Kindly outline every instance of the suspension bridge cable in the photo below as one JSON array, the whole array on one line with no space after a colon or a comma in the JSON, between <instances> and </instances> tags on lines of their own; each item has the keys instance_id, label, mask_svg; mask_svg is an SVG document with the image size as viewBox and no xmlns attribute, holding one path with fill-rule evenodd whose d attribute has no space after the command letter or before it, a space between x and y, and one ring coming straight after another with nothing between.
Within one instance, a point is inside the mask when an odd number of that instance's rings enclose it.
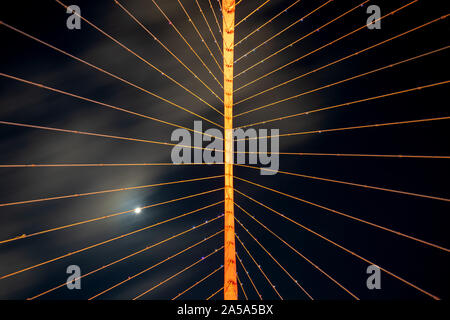
<instances>
[{"instance_id":1,"label":"suspension bridge cable","mask_svg":"<svg viewBox=\"0 0 450 320\"><path fill-rule=\"evenodd\" d=\"M31 238L31 237L48 233L69 228L89 223L107 219L115 217L129 213L134 212L134 208L133 210L129 210L115 213L109 215L91 219L85 220L78 222L58 227L56 227L29 234L25 234L12 238L0 241L0 244L8 243L13 241ZM198 196L203 194L195 194L196 195L186 197L178 198L169 201L161 202L154 204L146 206L139 208L142 210L166 204ZM220 201L182 215L176 218L172 218L164 221L164 223L180 218L185 216L217 205L224 201ZM139 231L148 229L147 227L139 230ZM207 194L212 192L207 192L202 195Z\"/></svg>"},{"instance_id":2,"label":"suspension bridge cable","mask_svg":"<svg viewBox=\"0 0 450 320\"><path fill-rule=\"evenodd\" d=\"M198 260L192 264L188 266L171 276L160 282L151 288L138 295L131 300L136 300L140 298L149 293L161 285L167 282L176 277L182 273L190 269L201 262L223 249L223 246L218 249L216 249L207 255Z\"/></svg>"},{"instance_id":3,"label":"suspension bridge cable","mask_svg":"<svg viewBox=\"0 0 450 320\"><path fill-rule=\"evenodd\" d=\"M211 0L208 0L210 7L214 17L216 23L218 27L218 29L222 37L223 37L223 35L222 30L220 25L215 11L212 5ZM223 54L222 51L221 54Z\"/></svg>"},{"instance_id":4,"label":"suspension bridge cable","mask_svg":"<svg viewBox=\"0 0 450 320\"><path fill-rule=\"evenodd\" d=\"M367 263L370 265L375 265L379 267L383 271L389 275L409 286L432 298L436 300L440 300L440 298L419 287L397 275L391 272L386 269L381 267L377 264L369 260L346 248L331 240L294 220L265 205L247 196L242 193L239 193L250 199L276 214L293 223L313 234L328 242L350 254Z\"/></svg>"},{"instance_id":5,"label":"suspension bridge cable","mask_svg":"<svg viewBox=\"0 0 450 320\"><path fill-rule=\"evenodd\" d=\"M236 233L236 237L241 245L249 256L268 282L269 284L273 289L281 300L283 300L283 298L280 294L276 288L267 276L266 274L250 252L245 245L238 235Z\"/></svg>"},{"instance_id":6,"label":"suspension bridge cable","mask_svg":"<svg viewBox=\"0 0 450 320\"><path fill-rule=\"evenodd\" d=\"M239 277L240 276L237 276L238 282L240 286L242 292L243 292L245 299L246 300L248 300L248 298L243 286L241 281Z\"/></svg>"},{"instance_id":7,"label":"suspension bridge cable","mask_svg":"<svg viewBox=\"0 0 450 320\"><path fill-rule=\"evenodd\" d=\"M252 215L247 212L247 211L240 207L241 210L265 229L282 242L301 257L329 279L338 286L355 299L358 300L360 299L348 289L326 272L308 258L301 253L270 229ZM264 205L260 203L256 200L245 194L236 189L236 192L261 205L265 207ZM296 284L299 281L295 280Z\"/></svg>"},{"instance_id":8,"label":"suspension bridge cable","mask_svg":"<svg viewBox=\"0 0 450 320\"><path fill-rule=\"evenodd\" d=\"M241 20L235 24L235 28L240 24L250 17L251 16L261 8L267 4L270 0L266 0L265 2L260 5L246 16Z\"/></svg>"},{"instance_id":9,"label":"suspension bridge cable","mask_svg":"<svg viewBox=\"0 0 450 320\"><path fill-rule=\"evenodd\" d=\"M277 33L258 45L252 49L243 54L238 58L235 60L235 64L241 60L257 50L259 48L266 44L286 31L295 25L314 13L333 1L334 0L328 0L312 11L298 19L296 21ZM255 65L250 68L248 68L234 76L234 78L236 78L247 71L251 69L257 65Z\"/></svg>"},{"instance_id":10,"label":"suspension bridge cable","mask_svg":"<svg viewBox=\"0 0 450 320\"><path fill-rule=\"evenodd\" d=\"M198 285L222 269L223 269L223 265L219 266L221 267L215 269L215 270L208 274L204 277L199 280L189 287L180 293L178 294L173 298L170 300L175 300Z\"/></svg>"},{"instance_id":11,"label":"suspension bridge cable","mask_svg":"<svg viewBox=\"0 0 450 320\"><path fill-rule=\"evenodd\" d=\"M198 117L218 127L222 128L222 126L200 115L167 99L162 97L157 94L143 88L129 81L90 63L67 52L52 45L29 34L10 25L9 25L2 21L0 21L0 25L2 25L18 33L23 35L44 45L69 57L90 67L94 69L110 76L137 89L150 95L171 105L182 110Z\"/></svg>"},{"instance_id":12,"label":"suspension bridge cable","mask_svg":"<svg viewBox=\"0 0 450 320\"><path fill-rule=\"evenodd\" d=\"M213 179L224 177L224 175L220 175L218 176L214 176L191 179L173 181L160 183L130 187L119 188L104 190L85 193L80 193L60 196L56 196L37 199L5 203L0 203L0 207L11 206L16 205L27 204L46 201L63 199L96 195L108 193L125 191L141 189L159 186L169 185L183 183Z\"/></svg>"},{"instance_id":13,"label":"suspension bridge cable","mask_svg":"<svg viewBox=\"0 0 450 320\"><path fill-rule=\"evenodd\" d=\"M178 144L165 142L149 140L132 138L95 133L82 131L65 129L49 127L28 124L4 121L0 121L0 124L14 126L46 130L51 131L68 133L99 137L106 138L122 140L128 141L139 142L169 146L176 146L186 148L199 149L204 150L208 150L218 152L223 152L223 150L217 150L209 148L205 148Z\"/></svg>"},{"instance_id":14,"label":"suspension bridge cable","mask_svg":"<svg viewBox=\"0 0 450 320\"><path fill-rule=\"evenodd\" d=\"M105 269L110 267L118 263L126 260L132 257L147 251L153 248L163 244L169 241L196 229L191 228L179 233L174 235L161 241L155 243L144 248L127 255L127 256L121 258L113 261L101 267L97 268L74 279L76 281L91 275ZM57 286L45 291L38 294L32 297L26 300L34 300L42 296L54 291L67 285L66 282ZM177 253L173 257L186 251L204 242L208 239L220 233L219 231L218 233L214 234L203 240ZM160 264L166 261L170 260L170 257L153 266L155 267ZM197 226L198 228L204 224ZM210 221L208 223L214 220L216 219L214 219ZM99 294L93 297L101 295ZM88 300L92 300L92 296L91 298Z\"/></svg>"},{"instance_id":15,"label":"suspension bridge cable","mask_svg":"<svg viewBox=\"0 0 450 320\"><path fill-rule=\"evenodd\" d=\"M127 51L146 64L166 78L180 87L193 96L198 100L202 102L208 106L215 111L222 115L224 114L206 101L186 87L169 75L161 70L146 59L145 59L134 51L129 48L112 36L78 13L79 12L74 11L72 12L92 27L111 40ZM67 9L68 7L59 0L54 0L60 5Z\"/></svg>"},{"instance_id":16,"label":"suspension bridge cable","mask_svg":"<svg viewBox=\"0 0 450 320\"><path fill-rule=\"evenodd\" d=\"M188 71L197 79L201 82L203 86L207 88L210 92L222 102L224 101L206 84L206 83L202 81L198 75L196 74L180 59L158 38L146 27L128 10L118 1L114 0L115 3L127 14L145 31L156 41L185 68Z\"/></svg>"},{"instance_id":17,"label":"suspension bridge cable","mask_svg":"<svg viewBox=\"0 0 450 320\"><path fill-rule=\"evenodd\" d=\"M241 128L263 124L288 119L295 117L306 115L327 110L336 109L336 108L345 107L356 104L375 100L379 99L417 91L424 89L435 87L448 84L450 80L443 81L434 83L397 91L366 98L356 100L338 104L309 110L309 111L302 112L286 116L279 117L246 125L238 127ZM283 102L281 100L272 104Z\"/></svg>"},{"instance_id":18,"label":"suspension bridge cable","mask_svg":"<svg viewBox=\"0 0 450 320\"><path fill-rule=\"evenodd\" d=\"M277 190L255 183L241 178L236 176L236 179L240 180L248 183L284 196L310 205L324 210L324 211L333 213L338 215L370 226L378 229L386 231L391 233L417 242L449 253L450 249L440 246L430 242L426 241L420 239L400 232L377 224L370 222L366 220L349 215L337 210L332 209L322 205L300 198Z\"/></svg>"},{"instance_id":19,"label":"suspension bridge cable","mask_svg":"<svg viewBox=\"0 0 450 320\"><path fill-rule=\"evenodd\" d=\"M95 100L87 98L82 96L58 89L47 86L40 83L35 82L7 74L1 73L0 71L0 76L18 81L24 83L28 84L54 92L55 92L78 99L100 105L109 108L113 109L127 113L140 117L162 123L173 127L182 128L189 131L196 133L207 135L213 137L217 139L223 140L223 138L218 137L207 134L176 124L156 118L146 115L142 114L126 109L109 104Z\"/></svg>"},{"instance_id":20,"label":"suspension bridge cable","mask_svg":"<svg viewBox=\"0 0 450 320\"><path fill-rule=\"evenodd\" d=\"M312 297L298 282L278 261L253 235L237 218L235 218L236 220L239 224L252 238L269 256L288 276L302 291L305 295L306 294L309 299L314 300ZM237 204L235 202L235 205L243 211L245 210Z\"/></svg>"},{"instance_id":21,"label":"suspension bridge cable","mask_svg":"<svg viewBox=\"0 0 450 320\"><path fill-rule=\"evenodd\" d=\"M165 18L168 22L169 24L177 33L187 45L189 48L199 60L202 64L207 70L219 85L223 90L223 86L216 77L213 73L207 66L205 63L197 53L192 47L186 39L181 33L178 29L166 14L159 6L155 1L156 0L151 0L160 12Z\"/></svg>"},{"instance_id":22,"label":"suspension bridge cable","mask_svg":"<svg viewBox=\"0 0 450 320\"><path fill-rule=\"evenodd\" d=\"M203 18L212 36L220 54L222 57L223 59L223 53L216 38L204 13L198 1L199 0L195 0L196 3Z\"/></svg>"},{"instance_id":23,"label":"suspension bridge cable","mask_svg":"<svg viewBox=\"0 0 450 320\"><path fill-rule=\"evenodd\" d=\"M262 300L262 297L252 279L249 273L245 267L241 259L237 253L236 251L236 256L241 266L246 274L252 285L258 295L260 300Z\"/></svg>"},{"instance_id":24,"label":"suspension bridge cable","mask_svg":"<svg viewBox=\"0 0 450 320\"><path fill-rule=\"evenodd\" d=\"M260 64L281 52L291 47L297 43L305 39L311 35L326 27L328 25L340 19L355 10L359 8L370 0L366 0L351 9L347 11L318 28L303 36L298 39L266 57L253 65L247 68L235 76L236 78ZM307 15L299 19L289 26L273 36L256 47L240 57L237 61L245 57L270 41L287 30L313 13L317 11L334 0L329 0L311 12Z\"/></svg>"},{"instance_id":25,"label":"suspension bridge cable","mask_svg":"<svg viewBox=\"0 0 450 320\"><path fill-rule=\"evenodd\" d=\"M374 186L362 184L339 180L308 175L304 174L289 172L270 169L266 168L240 164L234 164L237 166L259 170L262 170L270 172L274 172L303 178L322 181L330 182L340 184L369 189L388 192L417 197L422 198L442 201L446 202L450 202L450 199L442 197L433 196L416 193L393 189Z\"/></svg>"},{"instance_id":26,"label":"suspension bridge cable","mask_svg":"<svg viewBox=\"0 0 450 320\"><path fill-rule=\"evenodd\" d=\"M213 59L220 70L223 75L223 69L222 67L216 59L214 55L210 49L206 41L203 37L201 33L198 29L193 20L181 2L181 0L177 0L178 2L185 14L187 16L190 23L193 27L200 38L202 42L207 49L209 53ZM222 103L224 102L222 101L224 100L220 99Z\"/></svg>"},{"instance_id":27,"label":"suspension bridge cable","mask_svg":"<svg viewBox=\"0 0 450 320\"><path fill-rule=\"evenodd\" d=\"M219 293L219 292L224 290L224 287L222 287L216 291L212 294L205 299L208 300L209 300Z\"/></svg>"},{"instance_id":28,"label":"suspension bridge cable","mask_svg":"<svg viewBox=\"0 0 450 320\"><path fill-rule=\"evenodd\" d=\"M283 13L287 12L287 10L294 6L296 4L302 0L296 0L295 2L290 5L286 8L281 11L276 15L254 30L246 36L240 40L235 44L235 48L236 47L241 43L247 39L252 35L260 30L265 26L274 20Z\"/></svg>"},{"instance_id":29,"label":"suspension bridge cable","mask_svg":"<svg viewBox=\"0 0 450 320\"><path fill-rule=\"evenodd\" d=\"M328 64L315 70L310 73L315 72L327 67L344 60L349 58L353 56L371 49L380 45L388 42L399 37L401 37L411 32L415 31L431 24L440 20L442 20L448 17L448 14L423 24L419 26L409 30L405 32L388 39L362 50L338 60ZM279 71L292 64L306 57L306 55L304 55L289 62L251 81L234 90L236 92L274 73ZM313 52L307 53L307 55L311 54Z\"/></svg>"},{"instance_id":30,"label":"suspension bridge cable","mask_svg":"<svg viewBox=\"0 0 450 320\"><path fill-rule=\"evenodd\" d=\"M319 91L324 89L356 79L370 75L377 72L381 71L409 62L446 50L450 48L450 46L445 46L438 49L426 52L422 54L389 64L351 77L346 78L342 80L318 87L314 89L306 91L294 96L289 97L286 101L302 96ZM268 92L294 81L295 80L291 79L268 89L261 91L258 93L234 103L236 105L256 97L260 95ZM234 117L236 117L266 108L266 106L261 106L249 110L235 115Z\"/></svg>"},{"instance_id":31,"label":"suspension bridge cable","mask_svg":"<svg viewBox=\"0 0 450 320\"><path fill-rule=\"evenodd\" d=\"M140 272L128 277L124 280L91 297L87 300L93 300L119 286L133 279L142 275L143 274L168 261L183 253L184 253L197 246L201 244L214 237L223 232L223 230L220 230L220 231L213 234L194 244L172 255L167 258L162 260L155 264L141 271Z\"/></svg>"}]
</instances>

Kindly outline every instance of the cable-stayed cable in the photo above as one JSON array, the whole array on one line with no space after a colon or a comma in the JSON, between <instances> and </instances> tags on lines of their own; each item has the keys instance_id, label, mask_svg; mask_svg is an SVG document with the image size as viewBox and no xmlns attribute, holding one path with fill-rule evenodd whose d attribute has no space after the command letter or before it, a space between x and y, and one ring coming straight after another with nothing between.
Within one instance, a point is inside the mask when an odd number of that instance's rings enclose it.
<instances>
[{"instance_id":1,"label":"cable-stayed cable","mask_svg":"<svg viewBox=\"0 0 450 320\"><path fill-rule=\"evenodd\" d=\"M237 74L235 77L236 78L276 55L291 47L297 43L303 40L330 24L340 19L355 10L369 1L370 0L365 0L365 1L340 15L318 28L301 37L273 53ZM299 19L289 26L251 50L236 60L236 62L244 58L248 55L253 52L260 47L266 44L271 40L278 36L287 30L313 13L317 11L334 0L329 0L320 6L306 15Z\"/></svg>"},{"instance_id":2,"label":"cable-stayed cable","mask_svg":"<svg viewBox=\"0 0 450 320\"><path fill-rule=\"evenodd\" d=\"M32 237L56 231L62 230L73 227L93 222L95 222L123 215L129 213L134 212L135 209L123 211L91 219L81 221L62 226L56 227L49 229L43 230L36 232L27 234L23 234L19 236L12 238L0 241L0 245L1 244L7 243L19 240L28 239ZM183 200L211 193L212 191L207 191L209 192L191 195L186 197L176 198L168 201L160 202L139 208L140 210L144 210L150 208ZM222 203L224 201L220 201L201 208L180 216L181 217L191 214ZM176 219L172 219L165 220L168 222ZM145 230L148 228L143 228L141 230ZM129 233L134 234L135 233ZM214 191L218 190L213 190Z\"/></svg>"},{"instance_id":3,"label":"cable-stayed cable","mask_svg":"<svg viewBox=\"0 0 450 320\"><path fill-rule=\"evenodd\" d=\"M237 234L236 233L236 237L241 245L252 260L256 266L260 271L269 284L281 300L283 300L283 297L281 296L276 288L261 267L247 248L243 242Z\"/></svg>"},{"instance_id":4,"label":"cable-stayed cable","mask_svg":"<svg viewBox=\"0 0 450 320\"><path fill-rule=\"evenodd\" d=\"M215 296L220 292L223 291L224 287L222 287L216 291L206 298L206 300L210 300L211 299Z\"/></svg>"},{"instance_id":5,"label":"cable-stayed cable","mask_svg":"<svg viewBox=\"0 0 450 320\"><path fill-rule=\"evenodd\" d=\"M223 152L223 150L217 150L209 148L205 148L193 146L184 145L165 142L150 140L141 139L110 135L89 132L76 130L65 129L35 125L20 123L4 121L0 121L0 124L14 126L44 130L82 135L99 137L127 141L140 142L154 144L169 146L176 146L186 148L199 149L204 150L208 150L218 152Z\"/></svg>"},{"instance_id":6,"label":"cable-stayed cable","mask_svg":"<svg viewBox=\"0 0 450 320\"><path fill-rule=\"evenodd\" d=\"M220 25L215 11L212 5L211 0L208 0L209 4L215 20L217 26L219 31L223 38L223 35L222 30ZM219 2L220 4L220 1Z\"/></svg>"},{"instance_id":7,"label":"cable-stayed cable","mask_svg":"<svg viewBox=\"0 0 450 320\"><path fill-rule=\"evenodd\" d=\"M63 50L56 47L25 32L5 23L5 22L0 21L0 25L3 25L12 30L44 45L71 58L88 66L107 75L131 86L154 97L167 103L186 112L196 116L218 127L222 128L222 126L192 111L156 94L137 85L106 70L94 65Z\"/></svg>"},{"instance_id":8,"label":"cable-stayed cable","mask_svg":"<svg viewBox=\"0 0 450 320\"><path fill-rule=\"evenodd\" d=\"M205 83L205 82L201 80L199 76L192 71L188 66L171 51L168 47L145 26L128 10L127 10L119 1L115 0L113 1L126 13L145 31L156 41L171 55L189 72L198 80L202 83L202 85L206 88L217 98L222 102L224 101Z\"/></svg>"},{"instance_id":9,"label":"cable-stayed cable","mask_svg":"<svg viewBox=\"0 0 450 320\"><path fill-rule=\"evenodd\" d=\"M158 242L152 244L140 250L136 251L121 258L113 261L101 267L95 269L76 278L75 277L75 281L86 277L105 269L110 267L120 262L124 261L128 259L165 243L180 236L190 232L195 229L213 221L214 219L206 223L201 224L195 228L191 228ZM166 259L162 260L159 264L153 265L155 267L162 263L167 261L174 257L187 251L193 248L215 236L220 233L220 231L180 251ZM40 293L28 299L29 300L33 300L54 291L67 285L67 282L57 286ZM105 293L103 292L95 296L95 297Z\"/></svg>"},{"instance_id":10,"label":"cable-stayed cable","mask_svg":"<svg viewBox=\"0 0 450 320\"><path fill-rule=\"evenodd\" d=\"M257 125L264 124L276 121L284 120L296 117L307 115L314 113L348 106L361 103L380 99L395 96L400 94L409 93L439 86L449 84L450 80L445 80L447 81L442 81L402 90L396 91L375 96L367 98L360 99L338 104L325 107L317 108L302 112L280 117L262 121L240 126L237 128L243 128ZM269 105L272 105L286 101L288 99L284 99L278 101ZM323 130L320 132L324 132L327 130Z\"/></svg>"},{"instance_id":11,"label":"cable-stayed cable","mask_svg":"<svg viewBox=\"0 0 450 320\"><path fill-rule=\"evenodd\" d=\"M132 276L127 277L126 279L104 290L89 298L88 300L93 300L106 293L131 280L136 278L149 271L172 259L181 254L186 252L199 245L205 242L223 232L223 230L221 230L217 232L192 245L176 253L141 271L137 273Z\"/></svg>"},{"instance_id":12,"label":"cable-stayed cable","mask_svg":"<svg viewBox=\"0 0 450 320\"><path fill-rule=\"evenodd\" d=\"M190 269L216 253L223 249L223 246L202 257L198 260L171 276L160 282L149 289L145 291L133 298L133 300L135 300L139 299L145 295L149 293L163 284L164 284L174 278L186 271Z\"/></svg>"},{"instance_id":13,"label":"cable-stayed cable","mask_svg":"<svg viewBox=\"0 0 450 320\"><path fill-rule=\"evenodd\" d=\"M222 67L217 60L214 54L213 54L206 41L203 37L201 33L198 29L196 25L191 17L183 5L181 1L182 0L177 0L180 6L187 17L190 23L193 27L197 34L201 40L203 44L207 49L210 55L213 59L216 64L220 70L223 75L223 69ZM221 98L221 102L223 103L223 101Z\"/></svg>"},{"instance_id":14,"label":"cable-stayed cable","mask_svg":"<svg viewBox=\"0 0 450 320\"><path fill-rule=\"evenodd\" d=\"M180 87L193 96L197 99L205 104L215 111L222 115L222 112L221 112L199 96L186 87L169 75L161 70L146 59L145 59L134 51L129 48L106 32L78 13L78 12L74 11L72 12L92 27L111 40L127 51L146 64L166 78ZM64 4L58 0L54 0L58 3L67 9L69 7Z\"/></svg>"},{"instance_id":15,"label":"cable-stayed cable","mask_svg":"<svg viewBox=\"0 0 450 320\"><path fill-rule=\"evenodd\" d=\"M355 299L358 300L360 299L353 293L320 267L293 247L293 246L286 242L285 240L275 233L252 215L245 210L240 208L246 214L274 236L282 242L297 254L303 259L313 266L314 268L320 272L346 292ZM260 205L265 207L263 204L243 193L238 190L235 190L240 194L257 203ZM295 282L299 282L296 279Z\"/></svg>"},{"instance_id":16,"label":"cable-stayed cable","mask_svg":"<svg viewBox=\"0 0 450 320\"><path fill-rule=\"evenodd\" d=\"M196 3L203 18L210 32L211 36L212 36L220 54L222 57L223 59L223 53L221 48L220 47L219 43L216 38L205 15L198 1L199 0L195 0Z\"/></svg>"},{"instance_id":17,"label":"cable-stayed cable","mask_svg":"<svg viewBox=\"0 0 450 320\"><path fill-rule=\"evenodd\" d=\"M263 246L249 230L244 226L242 222L241 222L236 218L235 217L236 220L239 224L252 238L269 256L288 276L294 283L294 284L298 286L302 291L309 299L313 300L312 296L301 286L298 282L281 264L267 249ZM237 207L243 211L245 210L237 204L235 203Z\"/></svg>"},{"instance_id":18,"label":"cable-stayed cable","mask_svg":"<svg viewBox=\"0 0 450 320\"><path fill-rule=\"evenodd\" d=\"M238 282L240 286L242 292L243 292L245 299L246 300L248 300L248 296L247 295L240 279L239 276L237 276Z\"/></svg>"},{"instance_id":19,"label":"cable-stayed cable","mask_svg":"<svg viewBox=\"0 0 450 320\"><path fill-rule=\"evenodd\" d=\"M236 47L241 43L250 37L250 36L259 31L265 26L274 20L283 13L287 12L287 10L294 6L296 4L302 0L296 0L295 2L290 5L286 8L281 11L276 15L254 30L246 36L240 40L235 44L235 48Z\"/></svg>"},{"instance_id":20,"label":"cable-stayed cable","mask_svg":"<svg viewBox=\"0 0 450 320\"><path fill-rule=\"evenodd\" d=\"M241 20L235 24L235 28L243 22L245 21L251 16L255 13L261 8L267 4L270 0L266 0L265 2L260 5Z\"/></svg>"},{"instance_id":21,"label":"cable-stayed cable","mask_svg":"<svg viewBox=\"0 0 450 320\"><path fill-rule=\"evenodd\" d=\"M294 196L290 194L273 189L251 181L236 177L236 179L246 182L253 185L279 194L292 199L308 204L317 208L323 209L324 211L333 213L351 220L359 222L370 226L399 236L408 239L413 240L417 242L434 248L439 249L448 253L450 250L442 246L423 240L389 228L380 225L366 220L355 217L337 210L332 209L305 199Z\"/></svg>"},{"instance_id":22,"label":"cable-stayed cable","mask_svg":"<svg viewBox=\"0 0 450 320\"><path fill-rule=\"evenodd\" d=\"M302 198L291 195L253 182L239 177L235 178L239 180L250 184L273 192L284 196L318 208L322 209L326 212L334 213L335 214L370 226L399 236L405 238L415 241L422 244L442 250L448 253L450 250L442 246L437 245L403 233L380 225L342 212L337 210L332 209L322 205L306 200Z\"/></svg>"},{"instance_id":23,"label":"cable-stayed cable","mask_svg":"<svg viewBox=\"0 0 450 320\"><path fill-rule=\"evenodd\" d=\"M198 285L216 273L222 269L223 269L223 265L221 265L221 266L217 268L210 273L209 273L204 277L197 281L192 285L178 294L173 298L170 300L175 300Z\"/></svg>"},{"instance_id":24,"label":"cable-stayed cable","mask_svg":"<svg viewBox=\"0 0 450 320\"><path fill-rule=\"evenodd\" d=\"M134 233L132 232L126 234L112 238L83 248L78 250L72 251L63 255L57 257L52 259L47 260L42 262L16 271L2 276L1 275L0 280L2 280L19 274L48 264L65 258L88 250L97 247L111 242L125 237ZM208 221L210 222L214 220L215 219ZM192 228L188 229L191 230Z\"/></svg>"},{"instance_id":25,"label":"cable-stayed cable","mask_svg":"<svg viewBox=\"0 0 450 320\"><path fill-rule=\"evenodd\" d=\"M334 179L327 178L297 173L284 171L275 170L267 168L253 166L241 164L236 164L234 165L253 169L266 171L279 173L287 175L295 176L303 178L316 180L329 182L346 185L362 188L372 189L373 190L389 192L394 193L422 198L435 200L447 202L450 202L450 199L442 197L433 196L405 191L393 189L374 186L356 183Z\"/></svg>"},{"instance_id":26,"label":"cable-stayed cable","mask_svg":"<svg viewBox=\"0 0 450 320\"><path fill-rule=\"evenodd\" d=\"M412 283L399 276L380 266L374 262L369 260L365 258L353 251L348 249L337 243L331 240L309 228L290 218L277 211L246 195L241 192L240 194L244 195L249 199L282 217L287 220L299 226L305 230L317 236L326 241L343 250L353 256L371 265L375 265L379 267L382 271L411 287L432 298L436 300L440 300L440 298L423 289Z\"/></svg>"},{"instance_id":27,"label":"cable-stayed cable","mask_svg":"<svg viewBox=\"0 0 450 320\"><path fill-rule=\"evenodd\" d=\"M146 119L152 120L161 123L174 127L181 128L192 132L201 134L211 136L211 135L176 124L153 117L139 113L123 108L119 107L99 101L88 98L72 93L51 87L35 82L31 81L11 75L0 72L0 76L17 81L31 85L68 96L85 101L103 106L109 108L130 114ZM223 140L223 138L213 136L217 139Z\"/></svg>"},{"instance_id":28,"label":"cable-stayed cable","mask_svg":"<svg viewBox=\"0 0 450 320\"><path fill-rule=\"evenodd\" d=\"M425 52L425 53L418 55L389 64L357 75L353 76L325 85L316 88L311 90L305 91L299 94L290 97L282 101L287 101L302 96L322 90L340 84L356 79L370 75L377 72L392 68L396 66L422 58L439 52L444 51L450 48L450 46L445 46L438 49ZM236 105L254 98L260 95L268 92L278 88L298 79L303 77L305 74L298 77L293 78L268 89L261 91L253 95L239 101L233 105ZM266 108L268 105L259 107L253 108L247 111L239 113L233 116L236 117ZM273 107L273 104L269 105Z\"/></svg>"},{"instance_id":29,"label":"cable-stayed cable","mask_svg":"<svg viewBox=\"0 0 450 320\"><path fill-rule=\"evenodd\" d=\"M284 155L299 156L316 156L321 157L325 156L326 157L330 156L335 157L348 157L352 158L356 157L365 158L377 158L406 159L450 159L450 156L438 155L419 155L397 154L374 154L352 153L329 153L307 152L269 152L272 154ZM240 154L260 154L263 152L249 151L236 151L233 153ZM2 166L0 164L0 169ZM263 153L266 154L266 152Z\"/></svg>"},{"instance_id":30,"label":"cable-stayed cable","mask_svg":"<svg viewBox=\"0 0 450 320\"><path fill-rule=\"evenodd\" d=\"M82 163L72 164L68 163L50 164L0 164L0 168L61 168L68 167L66 168L73 167L123 167L154 166L173 166L206 165L210 165L207 163L184 163L163 162L159 163ZM223 165L223 163L213 163L218 164Z\"/></svg>"},{"instance_id":31,"label":"cable-stayed cable","mask_svg":"<svg viewBox=\"0 0 450 320\"><path fill-rule=\"evenodd\" d=\"M193 48L191 45L182 34L166 14L155 1L156 0L152 0L152 1L157 8L169 23L169 24L183 40L189 48L194 54L198 59L211 75L219 85L222 89L224 87L223 86L213 73L207 66L203 60Z\"/></svg>"},{"instance_id":32,"label":"cable-stayed cable","mask_svg":"<svg viewBox=\"0 0 450 320\"><path fill-rule=\"evenodd\" d=\"M247 276L252 285L256 292L260 300L262 300L262 297L253 281L249 273L245 267L239 255L236 253L237 260L238 260L240 264Z\"/></svg>"},{"instance_id":33,"label":"cable-stayed cable","mask_svg":"<svg viewBox=\"0 0 450 320\"><path fill-rule=\"evenodd\" d=\"M366 51L372 49L372 48L388 42L399 37L401 37L409 33L430 25L441 20L445 19L449 16L448 14L438 18L425 23L419 26L388 39L367 48L359 51L351 55L328 64L313 71L310 73L320 70L336 63L344 60L350 57ZM281 70L313 53L311 52L307 54L293 60L253 80L249 82L234 90L236 92L243 89L248 86L255 83L260 80L272 74ZM337 42L340 38L336 40ZM316 51L320 49L319 47Z\"/></svg>"}]
</instances>

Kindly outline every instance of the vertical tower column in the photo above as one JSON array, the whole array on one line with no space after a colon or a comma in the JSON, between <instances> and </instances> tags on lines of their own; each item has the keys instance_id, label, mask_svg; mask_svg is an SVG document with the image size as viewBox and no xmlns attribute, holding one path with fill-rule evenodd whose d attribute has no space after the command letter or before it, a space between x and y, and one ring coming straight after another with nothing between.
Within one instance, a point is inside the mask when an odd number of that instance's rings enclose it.
<instances>
[{"instance_id":1,"label":"vertical tower column","mask_svg":"<svg viewBox=\"0 0 450 320\"><path fill-rule=\"evenodd\" d=\"M234 37L235 15L235 0L222 0L223 22L223 50L224 64L223 68L224 72L224 149L225 183L225 208L224 251L224 300L237 300L237 283L236 264L235 241L234 216L234 198L233 175L233 75L234 53Z\"/></svg>"}]
</instances>

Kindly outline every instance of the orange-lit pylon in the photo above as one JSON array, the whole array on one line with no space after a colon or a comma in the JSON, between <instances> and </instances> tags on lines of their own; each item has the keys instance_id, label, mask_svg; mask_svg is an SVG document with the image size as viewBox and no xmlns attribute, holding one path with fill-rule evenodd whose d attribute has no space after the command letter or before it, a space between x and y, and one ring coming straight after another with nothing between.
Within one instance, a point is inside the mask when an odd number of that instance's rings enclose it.
<instances>
[{"instance_id":1,"label":"orange-lit pylon","mask_svg":"<svg viewBox=\"0 0 450 320\"><path fill-rule=\"evenodd\" d=\"M224 300L237 300L237 283L236 264L235 241L234 219L233 174L233 78L234 44L235 8L235 0L222 0L223 22L223 37L224 77L224 137L225 189L225 218L224 247Z\"/></svg>"}]
</instances>

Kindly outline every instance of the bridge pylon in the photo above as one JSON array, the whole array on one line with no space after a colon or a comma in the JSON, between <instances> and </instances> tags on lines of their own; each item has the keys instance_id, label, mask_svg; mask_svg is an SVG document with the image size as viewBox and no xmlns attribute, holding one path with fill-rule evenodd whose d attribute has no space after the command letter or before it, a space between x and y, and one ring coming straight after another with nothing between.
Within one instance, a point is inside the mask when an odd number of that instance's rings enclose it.
<instances>
[{"instance_id":1,"label":"bridge pylon","mask_svg":"<svg viewBox=\"0 0 450 320\"><path fill-rule=\"evenodd\" d=\"M225 203L224 248L224 300L237 300L237 283L236 262L235 239L234 202L233 171L233 75L234 53L234 38L235 16L235 0L222 0L223 26L223 45L224 95L224 159L225 181Z\"/></svg>"}]
</instances>

